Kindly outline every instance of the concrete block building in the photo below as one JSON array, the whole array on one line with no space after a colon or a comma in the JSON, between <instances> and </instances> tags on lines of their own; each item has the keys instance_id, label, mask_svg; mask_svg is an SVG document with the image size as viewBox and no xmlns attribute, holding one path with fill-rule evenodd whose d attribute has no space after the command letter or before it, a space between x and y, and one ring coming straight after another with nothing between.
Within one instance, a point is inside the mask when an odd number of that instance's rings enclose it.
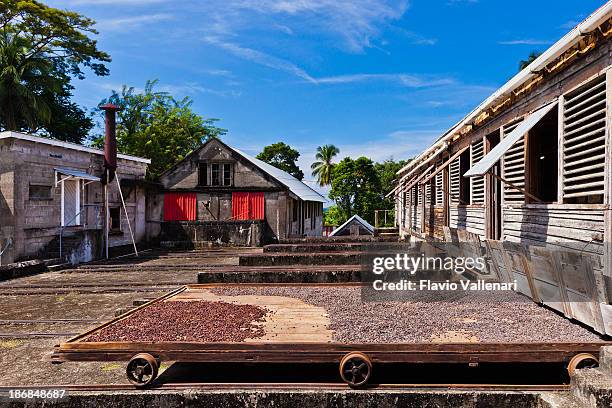
<instances>
[{"instance_id":1,"label":"concrete block building","mask_svg":"<svg viewBox=\"0 0 612 408\"><path fill-rule=\"evenodd\" d=\"M0 132L0 254L0 263L4 264L29 259L59 257L59 238L62 234L62 256L75 263L93 259L102 256L103 187L100 181L103 163L103 151L76 144L15 132ZM130 221L137 242L145 239L147 235L145 216L145 190L142 186L150 160L126 155L118 155L118 174ZM109 186L109 199L111 230L109 242L111 247L130 245L131 240L117 185L114 181Z\"/></svg>"},{"instance_id":2,"label":"concrete block building","mask_svg":"<svg viewBox=\"0 0 612 408\"><path fill-rule=\"evenodd\" d=\"M161 175L160 179L163 189L150 200L151 218L159 221L163 240L218 241L241 245L256 245L282 238L308 236L322 236L324 197L308 186L291 175L253 157L216 139L211 139L179 163Z\"/></svg>"}]
</instances>

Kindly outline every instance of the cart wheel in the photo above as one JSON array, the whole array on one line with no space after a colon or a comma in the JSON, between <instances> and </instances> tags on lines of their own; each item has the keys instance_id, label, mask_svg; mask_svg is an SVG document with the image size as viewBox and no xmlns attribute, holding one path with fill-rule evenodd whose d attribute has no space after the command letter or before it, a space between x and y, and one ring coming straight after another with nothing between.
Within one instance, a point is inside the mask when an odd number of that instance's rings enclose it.
<instances>
[{"instance_id":1,"label":"cart wheel","mask_svg":"<svg viewBox=\"0 0 612 408\"><path fill-rule=\"evenodd\" d=\"M134 356L129 362L126 369L127 377L131 384L135 385L137 387L145 387L153 382L153 380L157 377L159 365L158 361L151 355L147 353L141 353Z\"/></svg>"},{"instance_id":2,"label":"cart wheel","mask_svg":"<svg viewBox=\"0 0 612 408\"><path fill-rule=\"evenodd\" d=\"M599 363L597 358L591 354L587 353L580 353L572 357L567 367L567 371L570 377L574 375L577 369L589 368L593 368L598 367Z\"/></svg>"},{"instance_id":3,"label":"cart wheel","mask_svg":"<svg viewBox=\"0 0 612 408\"><path fill-rule=\"evenodd\" d=\"M364 386L368 381L371 375L372 369L372 364L369 358L365 354L357 352L351 353L344 356L340 362L340 376L351 388L358 388Z\"/></svg>"}]
</instances>

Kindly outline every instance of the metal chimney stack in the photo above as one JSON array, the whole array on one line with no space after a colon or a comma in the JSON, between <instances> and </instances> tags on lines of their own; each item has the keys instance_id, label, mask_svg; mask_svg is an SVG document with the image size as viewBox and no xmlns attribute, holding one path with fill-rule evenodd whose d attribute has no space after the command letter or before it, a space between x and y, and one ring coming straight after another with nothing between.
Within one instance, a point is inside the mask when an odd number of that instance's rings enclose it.
<instances>
[{"instance_id":1,"label":"metal chimney stack","mask_svg":"<svg viewBox=\"0 0 612 408\"><path fill-rule=\"evenodd\" d=\"M100 106L100 108L105 111L105 132L104 155L104 166L105 170L102 179L102 184L108 184L114 179L117 166L117 154L116 131L116 112L122 109L111 103Z\"/></svg>"}]
</instances>

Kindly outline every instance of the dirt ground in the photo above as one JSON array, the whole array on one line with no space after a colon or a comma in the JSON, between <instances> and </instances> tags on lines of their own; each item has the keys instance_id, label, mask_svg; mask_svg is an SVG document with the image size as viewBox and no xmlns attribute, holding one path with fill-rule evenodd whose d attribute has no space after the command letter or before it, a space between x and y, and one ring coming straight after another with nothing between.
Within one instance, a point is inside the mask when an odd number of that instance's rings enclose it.
<instances>
[{"instance_id":1,"label":"dirt ground","mask_svg":"<svg viewBox=\"0 0 612 408\"><path fill-rule=\"evenodd\" d=\"M239 254L260 253L261 249L224 248L197 252L188 251L169 253L154 251L145 251L139 259L121 258L105 263L91 263L77 268L16 279L0 283L0 386L126 383L123 363L75 363L51 364L50 359L55 345L113 318L117 309L133 307L133 302L158 297L182 285L197 283L197 274L202 268L217 265L237 265ZM164 363L160 369L164 369L170 364Z\"/></svg>"}]
</instances>

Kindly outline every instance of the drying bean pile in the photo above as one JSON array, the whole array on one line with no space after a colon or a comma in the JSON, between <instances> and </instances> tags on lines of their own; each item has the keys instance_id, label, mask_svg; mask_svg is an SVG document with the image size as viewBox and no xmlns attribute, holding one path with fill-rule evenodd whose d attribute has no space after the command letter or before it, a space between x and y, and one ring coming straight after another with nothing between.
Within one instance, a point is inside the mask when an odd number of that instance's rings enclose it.
<instances>
[{"instance_id":1,"label":"drying bean pile","mask_svg":"<svg viewBox=\"0 0 612 408\"><path fill-rule=\"evenodd\" d=\"M598 336L543 307L539 306L523 296L512 292L494 293L490 292L456 293L443 294L439 292L415 292L411 300L367 302L362 301L360 288L351 287L317 288L266 288L218 288L213 291L220 295L230 296L245 295L284 296L299 299L309 304L326 308L331 322L330 329L334 331L334 341L344 343L412 343L437 341L442 342L456 334L469 339L483 343L583 342L596 342L600 340Z\"/></svg>"},{"instance_id":2,"label":"drying bean pile","mask_svg":"<svg viewBox=\"0 0 612 408\"><path fill-rule=\"evenodd\" d=\"M144 309L138 311L126 318L95 333L84 341L94 342L110 341L114 342L133 341L172 342L241 342L248 338L255 338L263 336L264 332L257 323L263 321L267 311L262 308L250 305L241 305L222 302L200 301L168 301L156 303Z\"/></svg>"}]
</instances>

